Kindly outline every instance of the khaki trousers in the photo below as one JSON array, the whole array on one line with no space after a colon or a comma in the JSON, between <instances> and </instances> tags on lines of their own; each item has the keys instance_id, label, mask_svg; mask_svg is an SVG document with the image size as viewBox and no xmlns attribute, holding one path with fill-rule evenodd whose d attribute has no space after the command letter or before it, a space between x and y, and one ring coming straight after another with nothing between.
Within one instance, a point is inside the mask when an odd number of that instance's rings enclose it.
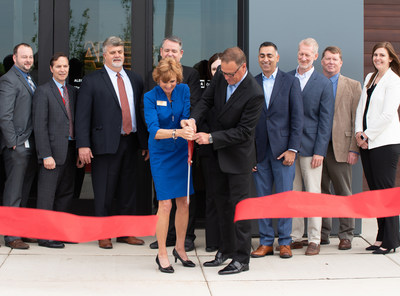
<instances>
[{"instance_id":1,"label":"khaki trousers","mask_svg":"<svg viewBox=\"0 0 400 296\"><path fill-rule=\"evenodd\" d=\"M303 191L303 182L304 184L305 191L310 192L317 193L321 193L321 184L322 172L323 164L319 167L315 168L311 168L312 157L308 157L298 156L296 162L296 171L293 186L294 191ZM313 217L311 218L293 218L292 227L292 232L291 236L293 241L296 242L301 241L304 233L304 219L308 219L308 226L307 230L308 236L308 242L311 243L320 244L322 219L321 217Z\"/></svg>"}]
</instances>

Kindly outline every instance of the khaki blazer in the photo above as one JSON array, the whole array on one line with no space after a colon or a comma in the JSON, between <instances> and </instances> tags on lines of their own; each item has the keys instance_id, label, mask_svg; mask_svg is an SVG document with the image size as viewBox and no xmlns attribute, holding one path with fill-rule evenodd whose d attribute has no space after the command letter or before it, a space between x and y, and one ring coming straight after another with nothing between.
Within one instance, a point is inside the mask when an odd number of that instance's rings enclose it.
<instances>
[{"instance_id":1,"label":"khaki blazer","mask_svg":"<svg viewBox=\"0 0 400 296\"><path fill-rule=\"evenodd\" d=\"M361 83L342 75L339 75L335 101L335 107L332 131L332 141L334 154L336 162L347 162L348 152L351 151L358 152L359 150L356 144L354 129L357 106L361 95Z\"/></svg>"}]
</instances>

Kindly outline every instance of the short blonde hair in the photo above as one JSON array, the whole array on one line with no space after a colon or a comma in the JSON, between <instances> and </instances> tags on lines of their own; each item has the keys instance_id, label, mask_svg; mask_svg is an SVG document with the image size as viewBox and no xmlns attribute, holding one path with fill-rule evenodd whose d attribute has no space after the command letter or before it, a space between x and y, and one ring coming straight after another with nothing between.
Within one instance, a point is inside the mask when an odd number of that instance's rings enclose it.
<instances>
[{"instance_id":1,"label":"short blonde hair","mask_svg":"<svg viewBox=\"0 0 400 296\"><path fill-rule=\"evenodd\" d=\"M177 83L181 83L183 81L183 77L182 68L181 64L174 59L169 57L167 58L161 59L157 66L154 70L152 75L155 82L158 83L161 81L166 82L170 81L172 77L176 76Z\"/></svg>"}]
</instances>

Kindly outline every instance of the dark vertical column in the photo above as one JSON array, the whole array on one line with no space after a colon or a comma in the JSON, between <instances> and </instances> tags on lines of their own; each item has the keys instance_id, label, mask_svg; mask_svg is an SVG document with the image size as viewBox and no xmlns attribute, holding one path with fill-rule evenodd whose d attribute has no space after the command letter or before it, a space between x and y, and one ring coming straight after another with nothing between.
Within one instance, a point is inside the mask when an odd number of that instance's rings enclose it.
<instances>
[{"instance_id":1,"label":"dark vertical column","mask_svg":"<svg viewBox=\"0 0 400 296\"><path fill-rule=\"evenodd\" d=\"M132 34L131 38L132 42L132 69L143 77L145 84L145 89L148 90L148 83L147 78L151 76L148 74L152 71L153 43L153 1L151 0L146 1L136 0L132 0ZM137 214L143 215L152 213L152 205L153 195L151 171L150 170L149 161L144 162L142 157L139 154L138 177L138 189Z\"/></svg>"},{"instance_id":2,"label":"dark vertical column","mask_svg":"<svg viewBox=\"0 0 400 296\"><path fill-rule=\"evenodd\" d=\"M247 0L239 0L237 1L238 9L238 22L237 35L238 33L237 41L237 45L243 50L246 55L247 56L248 56L249 50L249 36L248 38L249 32L249 1Z\"/></svg>"},{"instance_id":3,"label":"dark vertical column","mask_svg":"<svg viewBox=\"0 0 400 296\"><path fill-rule=\"evenodd\" d=\"M49 69L49 61L53 53L53 44L54 28L53 24L54 16L54 5L53 0L39 0L39 22L38 45L38 52L39 50L38 59L38 84L41 84L48 80L51 77Z\"/></svg>"},{"instance_id":4,"label":"dark vertical column","mask_svg":"<svg viewBox=\"0 0 400 296\"><path fill-rule=\"evenodd\" d=\"M54 1L54 13L53 24L54 28L53 32L54 44L54 52L63 52L67 54L69 53L69 31L70 9L70 1L68 0L61 1L57 0L59 1Z\"/></svg>"}]
</instances>

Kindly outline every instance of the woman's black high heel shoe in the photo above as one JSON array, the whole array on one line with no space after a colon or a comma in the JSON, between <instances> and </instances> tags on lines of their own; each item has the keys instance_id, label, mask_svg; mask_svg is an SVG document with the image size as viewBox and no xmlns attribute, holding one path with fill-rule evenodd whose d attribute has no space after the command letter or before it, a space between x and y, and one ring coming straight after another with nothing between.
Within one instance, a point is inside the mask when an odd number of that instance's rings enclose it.
<instances>
[{"instance_id":1,"label":"woman's black high heel shoe","mask_svg":"<svg viewBox=\"0 0 400 296\"><path fill-rule=\"evenodd\" d=\"M365 249L365 250L370 251L374 251L380 248L380 246L372 245L366 248Z\"/></svg>"},{"instance_id":2,"label":"woman's black high heel shoe","mask_svg":"<svg viewBox=\"0 0 400 296\"><path fill-rule=\"evenodd\" d=\"M371 253L374 254L382 254L384 255L390 253L390 251L393 249L388 249L384 250L381 248L379 248L377 249ZM397 251L396 250L394 247L393 252Z\"/></svg>"},{"instance_id":3,"label":"woman's black high heel shoe","mask_svg":"<svg viewBox=\"0 0 400 296\"><path fill-rule=\"evenodd\" d=\"M158 266L160 271L166 273L174 273L174 270L172 266L170 264L169 266L164 268L165 267L162 267L159 260L159 259L157 254L156 260L155 260Z\"/></svg>"},{"instance_id":4,"label":"woman's black high heel shoe","mask_svg":"<svg viewBox=\"0 0 400 296\"><path fill-rule=\"evenodd\" d=\"M175 263L179 259L184 267L194 267L196 266L195 263L190 260L183 260L178 253L175 248L174 248L172 253L175 258Z\"/></svg>"}]
</instances>

